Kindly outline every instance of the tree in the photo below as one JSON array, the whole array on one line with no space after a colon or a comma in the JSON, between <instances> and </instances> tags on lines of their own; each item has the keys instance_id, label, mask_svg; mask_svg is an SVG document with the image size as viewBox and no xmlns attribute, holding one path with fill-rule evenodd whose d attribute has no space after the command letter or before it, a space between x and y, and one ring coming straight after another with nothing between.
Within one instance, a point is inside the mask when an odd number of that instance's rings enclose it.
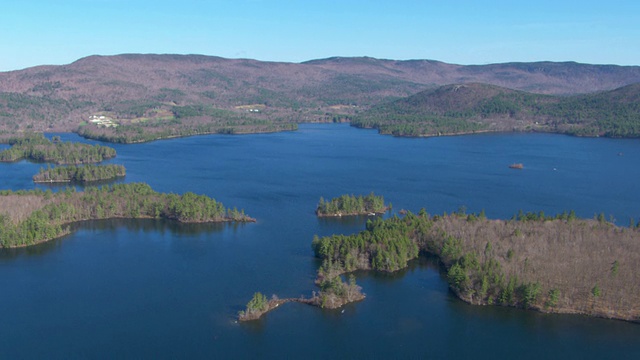
<instances>
[{"instance_id":1,"label":"tree","mask_svg":"<svg viewBox=\"0 0 640 360\"><path fill-rule=\"evenodd\" d=\"M616 276L618 274L619 270L619 263L616 259L612 264L611 270L611 274L614 276Z\"/></svg>"},{"instance_id":2,"label":"tree","mask_svg":"<svg viewBox=\"0 0 640 360\"><path fill-rule=\"evenodd\" d=\"M546 303L544 304L548 307L555 307L558 305L559 297L560 293L558 289L551 289L548 294L548 299Z\"/></svg>"},{"instance_id":3,"label":"tree","mask_svg":"<svg viewBox=\"0 0 640 360\"><path fill-rule=\"evenodd\" d=\"M247 303L247 310L246 308L247 313L260 312L267 310L268 305L268 301L265 295L260 292L255 292L251 300Z\"/></svg>"},{"instance_id":4,"label":"tree","mask_svg":"<svg viewBox=\"0 0 640 360\"><path fill-rule=\"evenodd\" d=\"M538 295L541 289L541 285L537 282L533 282L523 286L522 293L523 306L526 308L530 308L534 305L537 300Z\"/></svg>"},{"instance_id":5,"label":"tree","mask_svg":"<svg viewBox=\"0 0 640 360\"><path fill-rule=\"evenodd\" d=\"M457 263L450 267L447 275L449 281L452 286L459 290L462 290L468 281L468 276L464 268L458 263Z\"/></svg>"}]
</instances>

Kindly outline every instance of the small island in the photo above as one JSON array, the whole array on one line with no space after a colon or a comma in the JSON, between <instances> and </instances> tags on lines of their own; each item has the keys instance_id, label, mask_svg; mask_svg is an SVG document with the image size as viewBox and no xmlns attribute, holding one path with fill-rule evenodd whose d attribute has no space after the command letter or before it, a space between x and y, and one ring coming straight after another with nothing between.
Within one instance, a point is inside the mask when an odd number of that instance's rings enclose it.
<instances>
[{"instance_id":1,"label":"small island","mask_svg":"<svg viewBox=\"0 0 640 360\"><path fill-rule=\"evenodd\" d=\"M67 166L51 168L41 168L39 173L33 176L33 181L37 183L53 183L76 182L82 183L102 181L115 179L126 175L126 168L121 165L109 164L107 165L101 165Z\"/></svg>"},{"instance_id":2,"label":"small island","mask_svg":"<svg viewBox=\"0 0 640 360\"><path fill-rule=\"evenodd\" d=\"M242 322L257 320L270 311L287 302L297 302L311 304L312 300L311 299L297 298L280 299L274 295L269 301L266 296L260 292L256 292L246 306L246 309L238 313L238 320Z\"/></svg>"},{"instance_id":3,"label":"small island","mask_svg":"<svg viewBox=\"0 0 640 360\"><path fill-rule=\"evenodd\" d=\"M47 162L61 165L66 164L82 164L97 163L116 156L116 151L111 147L72 142L63 142L56 136L51 140L47 139L42 133L33 133L18 137L11 138L6 141L12 146L10 148L0 152L0 161L5 162L14 162L24 159L40 162Z\"/></svg>"},{"instance_id":4,"label":"small island","mask_svg":"<svg viewBox=\"0 0 640 360\"><path fill-rule=\"evenodd\" d=\"M224 222L256 222L253 218L246 215L243 210L225 208L223 204L205 195L199 195L189 192L180 195L171 193L157 193L146 183L130 183L107 186L86 188L84 192L76 192L74 187L55 193L50 190L13 191L7 190L0 191L0 248L22 247L32 245L63 236L70 233L68 225L78 221L117 218L134 218L167 219L185 223Z\"/></svg>"},{"instance_id":5,"label":"small island","mask_svg":"<svg viewBox=\"0 0 640 360\"><path fill-rule=\"evenodd\" d=\"M304 297L280 299L275 295L269 300L260 292L255 293L252 299L248 302L244 311L240 311L238 315L238 320L242 322L247 321L259 320L263 315L285 303L292 302L296 302L319 307L326 309L336 309L352 302L363 300L366 296L362 292L362 288L356 284L355 276L351 273L348 283L344 282L340 276L344 271L339 267L334 266L330 261L326 261L318 271L318 275L315 282L320 288L319 292L313 292L311 298Z\"/></svg>"},{"instance_id":6,"label":"small island","mask_svg":"<svg viewBox=\"0 0 640 360\"><path fill-rule=\"evenodd\" d=\"M385 213L389 208L389 206L385 205L383 196L377 196L373 192L368 195L364 196L345 195L326 201L321 197L317 206L316 211L317 216L322 217L333 217L357 215L372 215Z\"/></svg>"}]
</instances>

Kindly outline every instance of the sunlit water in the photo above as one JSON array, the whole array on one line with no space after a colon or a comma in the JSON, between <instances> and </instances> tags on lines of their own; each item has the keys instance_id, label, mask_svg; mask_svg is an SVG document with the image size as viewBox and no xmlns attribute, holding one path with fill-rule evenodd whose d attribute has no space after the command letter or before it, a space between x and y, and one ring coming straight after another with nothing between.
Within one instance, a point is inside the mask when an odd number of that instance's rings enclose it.
<instances>
[{"instance_id":1,"label":"sunlit water","mask_svg":"<svg viewBox=\"0 0 640 360\"><path fill-rule=\"evenodd\" d=\"M356 273L367 299L334 312L299 304L286 304L255 323L236 324L235 317L255 291L287 297L310 296L318 263L309 247L314 234L352 233L362 230L367 218L317 219L313 212L320 196L328 198L347 193L366 194L373 191L392 203L394 211L427 209L430 213L452 212L463 206L469 211L485 210L491 218L509 218L520 209L551 214L574 209L579 216L590 217L602 212L624 226L640 216L640 140L589 139L545 134L499 134L422 139L394 138L342 125L302 125L297 132L234 136L200 136L133 145L114 145L119 155L109 162L126 165L126 182L145 181L158 191L182 193L188 191L210 195L228 206L242 208L259 222L241 225L183 225L162 221L100 221L77 224L72 235L30 248L0 251L0 358L143 358L506 358L640 358L640 325L578 316L542 314L507 308L469 306L451 295L433 259L414 261L408 269L395 274ZM0 189L49 188L31 183L31 178L43 164L24 162L0 165ZM524 163L523 171L507 168L513 162ZM64 140L79 140L74 134L64 134Z\"/></svg>"}]
</instances>

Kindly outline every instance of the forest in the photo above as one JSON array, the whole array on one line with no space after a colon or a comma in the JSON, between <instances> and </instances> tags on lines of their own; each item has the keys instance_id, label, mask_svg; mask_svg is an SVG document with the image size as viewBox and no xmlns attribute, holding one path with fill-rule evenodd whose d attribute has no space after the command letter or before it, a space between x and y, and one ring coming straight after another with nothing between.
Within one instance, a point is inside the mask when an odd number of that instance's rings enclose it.
<instances>
[{"instance_id":1,"label":"forest","mask_svg":"<svg viewBox=\"0 0 640 360\"><path fill-rule=\"evenodd\" d=\"M79 221L114 218L144 218L167 219L188 223L211 222L251 222L256 221L246 215L243 210L225 208L223 204L210 197L189 192L180 195L172 193L158 193L145 183L130 183L99 187L89 187L83 192L77 192L71 187L56 193L41 190L19 191L0 190L0 247L16 247L32 245L59 237L69 233L68 224Z\"/></svg>"},{"instance_id":2,"label":"forest","mask_svg":"<svg viewBox=\"0 0 640 360\"><path fill-rule=\"evenodd\" d=\"M109 164L105 165L89 165L78 166L74 165L70 166L62 166L41 168L39 173L33 176L33 181L38 183L47 182L80 182L80 183L101 181L114 179L119 177L123 177L127 174L124 165Z\"/></svg>"},{"instance_id":3,"label":"forest","mask_svg":"<svg viewBox=\"0 0 640 360\"><path fill-rule=\"evenodd\" d=\"M13 162L25 159L40 162L46 162L60 164L80 164L97 163L116 156L116 150L110 147L98 145L94 145L72 142L63 142L56 136L51 140L47 139L42 133L33 133L18 137L13 137L6 140L11 146L10 148L0 152L0 161L7 162Z\"/></svg>"},{"instance_id":4,"label":"forest","mask_svg":"<svg viewBox=\"0 0 640 360\"><path fill-rule=\"evenodd\" d=\"M637 240L640 230L637 224L627 227L619 227L605 220L603 213L591 219L578 219L573 212L550 216L539 213L519 213L510 220L489 220L482 214L467 214L461 211L448 215L429 215L423 208L418 215L409 212L402 218L395 216L386 220L377 219L367 222L366 230L354 235L336 235L313 239L312 248L317 257L323 260L323 267L332 268L335 275L359 270L370 270L392 272L407 267L407 262L422 254L430 254L439 258L443 271L452 291L465 301L474 304L511 306L548 312L585 314L640 322L640 282L636 270L640 265L640 244Z\"/></svg>"},{"instance_id":5,"label":"forest","mask_svg":"<svg viewBox=\"0 0 640 360\"><path fill-rule=\"evenodd\" d=\"M115 143L138 143L170 138L196 135L213 134L229 134L262 133L297 130L297 124L283 119L268 119L240 114L230 111L218 109L202 105L191 105L187 106L172 106L171 111L172 117L164 119L147 119L133 123L122 121L118 127L102 127L98 125L88 124L79 127L77 133L85 138Z\"/></svg>"},{"instance_id":6,"label":"forest","mask_svg":"<svg viewBox=\"0 0 640 360\"><path fill-rule=\"evenodd\" d=\"M357 215L376 213L384 213L388 210L388 206L385 205L383 196L376 196L373 192L365 196L345 195L326 201L322 196L320 199L316 209L316 214L319 216L334 216Z\"/></svg>"},{"instance_id":7,"label":"forest","mask_svg":"<svg viewBox=\"0 0 640 360\"><path fill-rule=\"evenodd\" d=\"M353 117L351 125L362 128L375 128L382 134L389 134L397 136L433 136L455 134L467 134L490 131L538 131L560 133L581 136L627 137L640 137L640 84L635 84L610 91L592 94L568 96L551 96L518 91L485 84L461 84L459 85L448 85L418 93L409 97L378 105Z\"/></svg>"}]
</instances>

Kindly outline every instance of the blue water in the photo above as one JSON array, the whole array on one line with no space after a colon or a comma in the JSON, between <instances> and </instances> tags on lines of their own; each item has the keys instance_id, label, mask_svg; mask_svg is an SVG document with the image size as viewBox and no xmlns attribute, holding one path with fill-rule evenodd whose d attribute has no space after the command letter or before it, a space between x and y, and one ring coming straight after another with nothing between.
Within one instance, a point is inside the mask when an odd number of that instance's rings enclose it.
<instances>
[{"instance_id":1,"label":"blue water","mask_svg":"<svg viewBox=\"0 0 640 360\"><path fill-rule=\"evenodd\" d=\"M452 212L464 205L470 212L484 209L490 218L510 217L520 209L551 214L571 209L584 218L602 212L626 226L630 217L640 220L640 141L579 138L545 134L498 134L422 139L394 138L342 125L302 125L297 132L234 136L200 136L133 145L114 145L119 155L110 162L127 166L126 182L147 181L156 191L205 193L228 205L242 208L259 222L245 225L183 225L162 221L102 221L77 224L77 231L67 237L33 247L0 251L0 358L221 358L632 358L640 358L640 325L578 316L542 314L507 308L469 306L450 294L436 264L428 258L413 262L410 268L397 274L356 273L367 298L340 311L328 311L300 304L288 304L252 324L235 324L235 315L257 291L282 297L310 296L318 263L309 248L313 236L362 231L367 218L317 219L313 212L320 196L328 198L346 193L365 194L374 191L393 203L394 211L427 209L431 213ZM30 181L41 165L24 162L0 165L0 189L45 188ZM520 171L507 168L516 161L526 166ZM79 140L74 134L63 134L64 140Z\"/></svg>"}]
</instances>

